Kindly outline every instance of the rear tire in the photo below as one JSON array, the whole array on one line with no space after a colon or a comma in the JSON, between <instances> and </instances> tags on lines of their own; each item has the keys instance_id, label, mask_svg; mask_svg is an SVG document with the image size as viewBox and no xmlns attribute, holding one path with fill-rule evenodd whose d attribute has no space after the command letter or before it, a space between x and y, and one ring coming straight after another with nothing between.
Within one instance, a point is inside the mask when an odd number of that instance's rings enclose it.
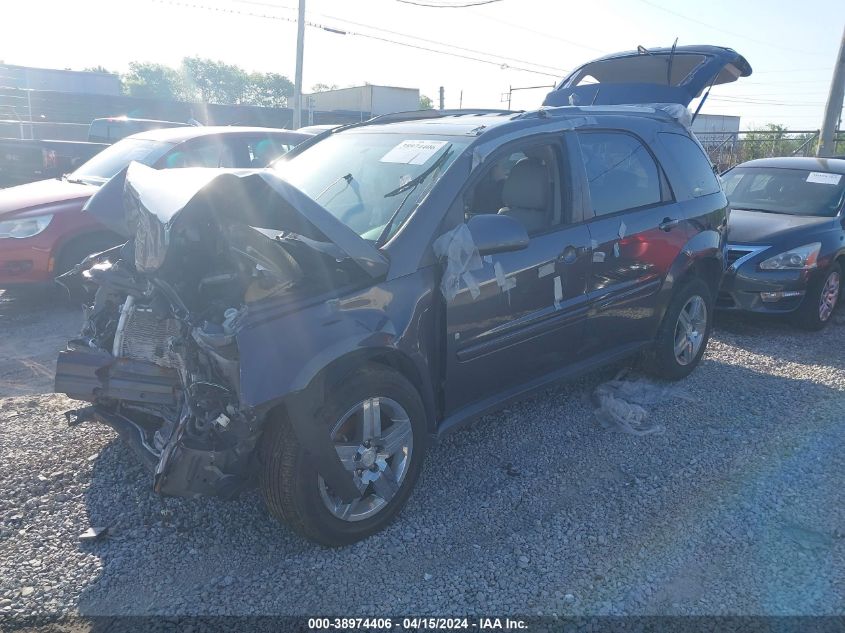
<instances>
[{"instance_id":1,"label":"rear tire","mask_svg":"<svg viewBox=\"0 0 845 633\"><path fill-rule=\"evenodd\" d=\"M260 476L260 487L269 512L301 535L321 544L334 547L351 544L385 528L396 516L405 504L419 475L424 457L427 437L424 407L417 391L411 383L400 374L390 369L373 365L363 367L327 388L328 400L319 404L310 421L325 430L327 440L335 440L335 446L347 447L360 441L364 459L375 459L377 454L381 461L354 473L360 482L367 476L375 479L395 475L390 481L389 492L383 492L384 481L364 483L362 497L349 506L343 519L345 504L339 503L318 473L315 464L299 441L290 420L283 416L271 421L264 438ZM362 435L338 438L337 424L366 425L364 413L349 415L360 404L377 400L382 403L376 409L380 420L388 425L385 436L402 420L403 436L408 445L385 461L377 449L363 448L365 443L377 446L379 442L370 442ZM390 408L407 413L407 419L398 413L393 419L388 414ZM389 465L380 471L382 462Z\"/></svg>"},{"instance_id":2,"label":"rear tire","mask_svg":"<svg viewBox=\"0 0 845 633\"><path fill-rule=\"evenodd\" d=\"M842 269L839 263L835 262L820 277L809 284L804 299L799 307L791 316L792 323L797 327L811 331L819 331L828 325L831 321L841 293Z\"/></svg>"},{"instance_id":3,"label":"rear tire","mask_svg":"<svg viewBox=\"0 0 845 633\"><path fill-rule=\"evenodd\" d=\"M665 314L652 348L643 358L643 366L646 371L658 377L670 380L678 380L690 374L699 363L705 351L712 327L713 309L713 301L709 287L702 279L695 277L685 282L675 291Z\"/></svg>"}]
</instances>

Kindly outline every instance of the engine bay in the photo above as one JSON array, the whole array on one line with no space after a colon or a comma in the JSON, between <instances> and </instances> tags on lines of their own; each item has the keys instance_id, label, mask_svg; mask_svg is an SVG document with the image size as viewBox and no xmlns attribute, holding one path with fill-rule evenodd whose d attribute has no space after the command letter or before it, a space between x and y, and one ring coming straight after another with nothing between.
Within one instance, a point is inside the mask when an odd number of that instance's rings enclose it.
<instances>
[{"instance_id":1,"label":"engine bay","mask_svg":"<svg viewBox=\"0 0 845 633\"><path fill-rule=\"evenodd\" d=\"M94 299L85 309L85 321L79 337L70 341L57 362L56 391L94 404L74 417L93 417L132 437L154 471L155 491L175 495L215 494L229 497L249 482L254 461L250 459L262 431L265 413L240 405L240 357L236 337L252 304L288 304L355 283L363 274L331 243L312 230L310 236L278 228L258 228L233 220L239 210L231 196L204 195L179 217L164 224L141 205L128 206L134 216L135 235L123 245L86 259L62 280L69 288L73 283ZM261 206L253 199L248 208ZM274 223L264 217L265 227Z\"/></svg>"}]
</instances>

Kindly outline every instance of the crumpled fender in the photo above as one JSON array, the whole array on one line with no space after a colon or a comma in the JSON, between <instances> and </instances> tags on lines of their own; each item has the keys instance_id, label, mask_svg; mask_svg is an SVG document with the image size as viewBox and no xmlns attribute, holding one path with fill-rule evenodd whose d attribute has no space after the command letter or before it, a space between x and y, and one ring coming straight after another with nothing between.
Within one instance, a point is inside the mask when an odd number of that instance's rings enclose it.
<instances>
[{"instance_id":1,"label":"crumpled fender","mask_svg":"<svg viewBox=\"0 0 845 633\"><path fill-rule=\"evenodd\" d=\"M318 471L341 497L348 500L360 495L329 441L328 430L314 424L313 411L329 395L320 378L326 368L351 358L358 364L368 355L394 354L411 362L419 378L418 389L429 413L433 411L433 391L429 373L429 356L433 348L433 321L430 317L431 298L435 287L433 273L429 275L414 274L354 292L340 298L328 298L306 307L288 306L267 301L250 305L236 337L240 359L241 404L263 412L284 402L295 433L308 452L314 457ZM420 288L420 284L426 284L428 292Z\"/></svg>"}]
</instances>

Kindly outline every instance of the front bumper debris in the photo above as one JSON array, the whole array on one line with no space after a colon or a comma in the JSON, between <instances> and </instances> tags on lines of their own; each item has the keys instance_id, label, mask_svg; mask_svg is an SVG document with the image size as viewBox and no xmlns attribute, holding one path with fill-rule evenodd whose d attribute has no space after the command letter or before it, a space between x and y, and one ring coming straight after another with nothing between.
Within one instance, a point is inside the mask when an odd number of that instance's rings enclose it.
<instances>
[{"instance_id":1,"label":"front bumper debris","mask_svg":"<svg viewBox=\"0 0 845 633\"><path fill-rule=\"evenodd\" d=\"M178 406L179 375L173 370L142 361L114 357L106 352L90 348L72 347L58 355L55 390L75 398L95 403L91 406L66 412L69 427L91 420L105 424L115 430L130 447L154 478L154 491L166 495L191 497L201 495L232 497L250 484L253 473L244 468L242 453L223 446L218 450L202 446L192 446L184 441L176 441L168 452L158 449L156 443L157 425L146 424L130 410L124 411L117 401L123 399L152 406Z\"/></svg>"},{"instance_id":2,"label":"front bumper debris","mask_svg":"<svg viewBox=\"0 0 845 633\"><path fill-rule=\"evenodd\" d=\"M788 314L798 309L804 298L808 285L816 271L758 271L754 262L750 262L735 270L731 269L724 275L716 302L716 309L728 311L744 311L765 314Z\"/></svg>"}]
</instances>

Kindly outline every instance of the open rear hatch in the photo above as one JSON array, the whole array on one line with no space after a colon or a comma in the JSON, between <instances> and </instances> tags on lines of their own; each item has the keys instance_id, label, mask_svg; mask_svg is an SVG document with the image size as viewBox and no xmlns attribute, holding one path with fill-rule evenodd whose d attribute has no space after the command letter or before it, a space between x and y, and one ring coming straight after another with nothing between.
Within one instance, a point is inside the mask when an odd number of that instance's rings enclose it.
<instances>
[{"instance_id":1,"label":"open rear hatch","mask_svg":"<svg viewBox=\"0 0 845 633\"><path fill-rule=\"evenodd\" d=\"M636 50L609 55L585 64L574 71L562 81L546 96L543 106L575 106L665 103L677 103L686 107L712 85L722 85L750 75L753 71L746 59L732 49L714 46L698 45L650 49L640 47Z\"/></svg>"}]
</instances>

